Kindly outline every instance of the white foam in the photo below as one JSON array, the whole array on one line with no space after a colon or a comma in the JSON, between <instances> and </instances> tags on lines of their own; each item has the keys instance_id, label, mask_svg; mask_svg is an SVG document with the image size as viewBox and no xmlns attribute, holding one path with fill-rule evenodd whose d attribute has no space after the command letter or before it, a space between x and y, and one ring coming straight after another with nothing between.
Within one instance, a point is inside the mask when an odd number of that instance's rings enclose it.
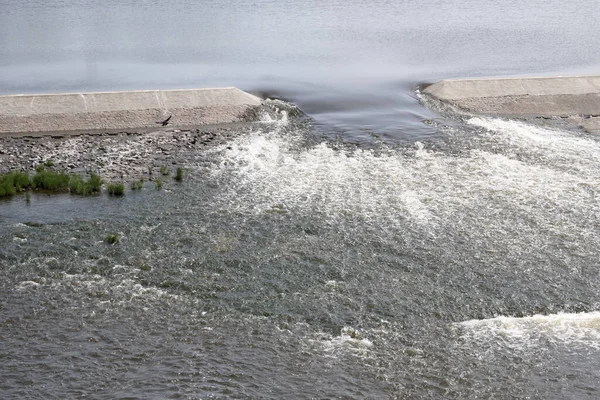
<instances>
[{"instance_id":1,"label":"white foam","mask_svg":"<svg viewBox=\"0 0 600 400\"><path fill-rule=\"evenodd\" d=\"M341 353L350 353L354 355L363 357L368 355L369 350L373 347L373 343L367 338L363 337L362 333L350 327L345 327L341 329L340 335L334 336L322 333L317 333L318 339L312 339L308 342L318 345L321 349L323 351L334 357Z\"/></svg>"},{"instance_id":2,"label":"white foam","mask_svg":"<svg viewBox=\"0 0 600 400\"><path fill-rule=\"evenodd\" d=\"M234 180L227 185L232 189L223 199L224 206L257 213L272 211L274 206L282 210L312 210L323 211L332 216L341 215L373 218L391 208L396 212L394 219L414 217L425 223L433 217L427 207L421 206L422 190L421 183L416 181L412 174L414 167L407 168L406 160L395 155L378 157L373 152L359 149L348 152L339 151L324 143L302 151L294 150L295 138L256 132L233 142L223 154L223 161L220 167L212 170L214 180L225 176Z\"/></svg>"},{"instance_id":3,"label":"white foam","mask_svg":"<svg viewBox=\"0 0 600 400\"><path fill-rule=\"evenodd\" d=\"M223 182L224 193L218 200L218 207L244 213L269 213L278 212L320 213L324 219L359 218L381 229L404 229L408 223L426 227L430 233L437 227L464 223L471 232L474 226L486 231L495 223L507 225L507 220L489 220L497 210L514 210L532 221L531 225L554 226L562 212L600 214L600 206L593 196L596 191L600 192L600 157L596 156L598 144L593 140L522 124L488 119L472 119L471 123L501 128L504 134L492 134L507 151L468 150L456 155L433 150L420 143L400 151L382 151L361 149L339 150L335 145L323 143L301 150L294 135L259 132L237 138L222 149L220 164L210 170L211 178ZM520 131L533 130L523 136L545 135L552 142L552 135L557 135L566 146L534 147L547 158L568 159L570 153L585 152L589 155L578 167L570 160L568 169L562 164L538 163L513 157L515 141L520 147L527 148L526 140L519 137ZM572 224L573 218L561 220L560 230L566 232L587 229ZM577 168L589 169L589 173L581 174Z\"/></svg>"},{"instance_id":4,"label":"white foam","mask_svg":"<svg viewBox=\"0 0 600 400\"><path fill-rule=\"evenodd\" d=\"M477 117L467 120L469 124L483 128L493 133L493 138L507 146L537 155L544 161L550 161L559 164L563 167L575 172L584 172L598 178L600 173L597 168L600 161L600 142L590 135L584 136L570 132L531 125L524 122L494 118Z\"/></svg>"},{"instance_id":5,"label":"white foam","mask_svg":"<svg viewBox=\"0 0 600 400\"><path fill-rule=\"evenodd\" d=\"M549 315L536 315L519 318L502 316L490 319L466 321L456 324L464 329L463 335L475 340L488 340L501 339L505 342L522 345L533 345L542 338L551 341L564 343L581 344L600 349L600 312L574 314L564 313Z\"/></svg>"},{"instance_id":6,"label":"white foam","mask_svg":"<svg viewBox=\"0 0 600 400\"><path fill-rule=\"evenodd\" d=\"M37 288L41 285L39 283L32 281L23 281L18 285L17 290L23 290L31 288Z\"/></svg>"}]
</instances>

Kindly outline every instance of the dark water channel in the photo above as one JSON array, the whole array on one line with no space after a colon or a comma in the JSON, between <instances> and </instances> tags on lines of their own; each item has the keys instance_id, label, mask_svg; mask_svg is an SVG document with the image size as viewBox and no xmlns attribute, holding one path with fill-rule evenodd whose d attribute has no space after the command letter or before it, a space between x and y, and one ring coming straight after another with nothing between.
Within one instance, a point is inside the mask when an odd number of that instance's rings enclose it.
<instances>
[{"instance_id":1,"label":"dark water channel","mask_svg":"<svg viewBox=\"0 0 600 400\"><path fill-rule=\"evenodd\" d=\"M487 118L456 119L438 115L423 106L412 88L421 82L444 77L592 71L597 65L598 36L591 29L598 16L594 2L396 2L240 2L228 3L179 1L157 4L148 1L106 2L4 2L0 7L0 88L4 93L233 85L294 100L313 119L270 121L224 145L199 152L189 160L187 179L157 192L151 184L122 198L33 195L29 206L21 196L0 202L0 398L403 398L486 398L593 399L599 397L600 345L599 232L600 142L592 135ZM121 233L120 244L105 244L106 233Z\"/></svg>"}]
</instances>

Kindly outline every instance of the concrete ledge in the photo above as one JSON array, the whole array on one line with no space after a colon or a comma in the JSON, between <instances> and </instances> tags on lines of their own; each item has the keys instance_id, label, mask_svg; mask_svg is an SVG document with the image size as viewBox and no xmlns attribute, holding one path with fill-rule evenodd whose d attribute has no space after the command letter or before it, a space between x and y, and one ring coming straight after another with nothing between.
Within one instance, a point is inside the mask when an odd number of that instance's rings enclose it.
<instances>
[{"instance_id":1,"label":"concrete ledge","mask_svg":"<svg viewBox=\"0 0 600 400\"><path fill-rule=\"evenodd\" d=\"M144 129L161 127L157 123L172 115L169 126L192 126L255 121L261 104L261 99L236 88L228 88L175 90L79 93L35 95L16 95L0 96L0 133L37 132L49 132L95 130Z\"/></svg>"},{"instance_id":2,"label":"concrete ledge","mask_svg":"<svg viewBox=\"0 0 600 400\"><path fill-rule=\"evenodd\" d=\"M468 112L513 117L564 117L580 115L593 116L600 115L600 76L576 76L572 77L548 77L492 79L444 80L424 88L422 93L449 104Z\"/></svg>"}]
</instances>

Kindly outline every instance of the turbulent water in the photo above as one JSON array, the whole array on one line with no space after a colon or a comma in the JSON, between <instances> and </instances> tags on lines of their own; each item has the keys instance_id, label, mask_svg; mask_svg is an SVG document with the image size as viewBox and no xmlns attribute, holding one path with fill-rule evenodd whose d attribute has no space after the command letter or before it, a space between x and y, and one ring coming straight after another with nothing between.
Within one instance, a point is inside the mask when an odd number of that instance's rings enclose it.
<instances>
[{"instance_id":1,"label":"turbulent water","mask_svg":"<svg viewBox=\"0 0 600 400\"><path fill-rule=\"evenodd\" d=\"M600 328L598 280L600 144L593 136L495 119L470 118L462 126L441 125L442 141L397 146L376 141L368 148L318 139L308 122L283 120L263 124L251 134L196 155L185 183L160 192L149 186L122 199L34 195L29 206L19 196L0 205L0 360L2 398L209 398L213 397L256 398L486 398L598 398ZM123 234L120 244L108 245L103 238L114 231Z\"/></svg>"},{"instance_id":2,"label":"turbulent water","mask_svg":"<svg viewBox=\"0 0 600 400\"><path fill-rule=\"evenodd\" d=\"M415 89L420 83L450 77L598 72L598 8L595 1L374 1L201 1L2 1L0 5L0 93L136 89L236 85L260 94L290 99L308 114L303 118L267 120L232 141L191 154L183 184L169 181L160 192L151 184L122 198L34 194L28 204L22 195L0 200L0 399L79 398L107 399L124 398L390 398L407 399L470 398L595 399L600 397L600 324L599 251L600 140L592 135L508 120L436 114ZM121 243L109 245L105 236L119 232Z\"/></svg>"}]
</instances>

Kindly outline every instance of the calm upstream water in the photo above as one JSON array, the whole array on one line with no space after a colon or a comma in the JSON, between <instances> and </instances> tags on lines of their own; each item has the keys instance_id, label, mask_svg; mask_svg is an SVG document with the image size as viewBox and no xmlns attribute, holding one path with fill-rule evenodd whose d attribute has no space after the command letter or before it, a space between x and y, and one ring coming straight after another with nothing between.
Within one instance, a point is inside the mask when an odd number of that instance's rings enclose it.
<instances>
[{"instance_id":1,"label":"calm upstream water","mask_svg":"<svg viewBox=\"0 0 600 400\"><path fill-rule=\"evenodd\" d=\"M22 196L0 201L0 398L186 399L209 398L392 398L407 399L470 398L595 399L600 397L600 143L599 137L492 118L440 116L425 106L415 89L421 83L456 77L598 73L600 68L598 24L600 12L595 1L328 1L95 1L73 0L55 2L3 0L0 6L0 93L23 93L217 86L233 86L296 103L310 118L288 120L286 113L225 145L199 152L190 159L185 182L157 192L151 184L122 198L33 195L29 206ZM121 243L110 246L103 241L107 233L121 232Z\"/></svg>"}]
</instances>

